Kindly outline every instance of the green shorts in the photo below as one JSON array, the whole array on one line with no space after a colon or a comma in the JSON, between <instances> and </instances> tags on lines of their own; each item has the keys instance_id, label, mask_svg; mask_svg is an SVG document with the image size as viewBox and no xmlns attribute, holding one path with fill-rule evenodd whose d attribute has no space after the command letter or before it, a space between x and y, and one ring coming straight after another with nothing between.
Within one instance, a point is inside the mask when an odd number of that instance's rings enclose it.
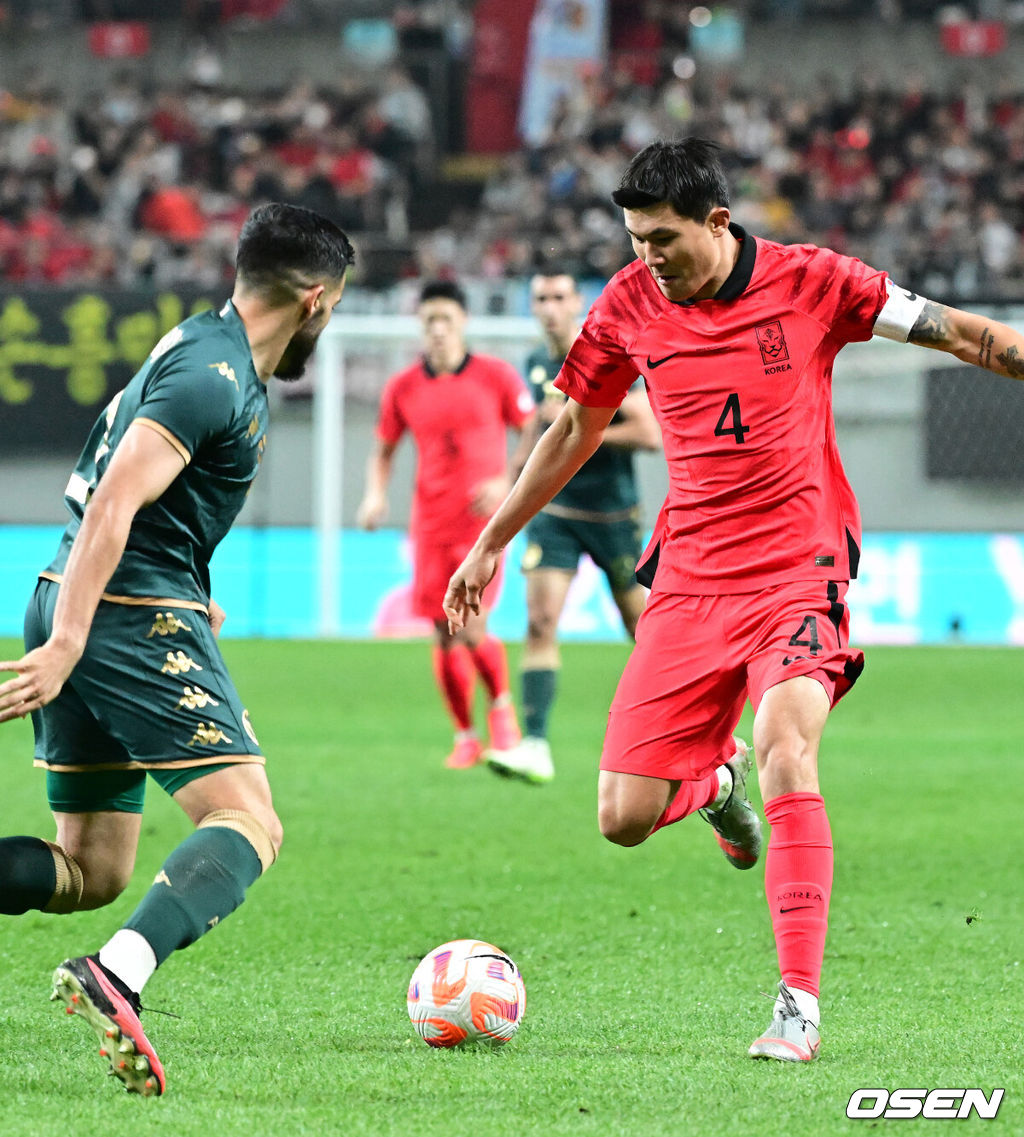
<instances>
[{"instance_id":1,"label":"green shorts","mask_svg":"<svg viewBox=\"0 0 1024 1137\"><path fill-rule=\"evenodd\" d=\"M51 807L64 813L109 809L133 812L141 810L147 772L171 793L192 779L232 764L265 761L204 612L184 608L100 602L94 618L85 651L58 697L32 715L35 737L35 764L47 768ZM25 649L30 650L49 638L59 584L40 579L25 618Z\"/></svg>"},{"instance_id":2,"label":"green shorts","mask_svg":"<svg viewBox=\"0 0 1024 1137\"><path fill-rule=\"evenodd\" d=\"M526 534L528 543L520 564L523 572L546 568L576 573L581 555L587 554L604 573L613 594L628 592L636 583L634 571L643 549L638 507L626 517L619 515L612 522L570 519L543 512L537 514L527 526Z\"/></svg>"}]
</instances>

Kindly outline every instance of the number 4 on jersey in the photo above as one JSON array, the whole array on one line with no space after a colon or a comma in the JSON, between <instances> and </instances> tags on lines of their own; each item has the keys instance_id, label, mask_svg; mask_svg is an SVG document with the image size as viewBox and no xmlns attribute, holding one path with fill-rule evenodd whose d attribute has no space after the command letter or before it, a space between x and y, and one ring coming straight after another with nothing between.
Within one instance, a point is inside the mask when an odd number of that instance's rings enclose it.
<instances>
[{"instance_id":1,"label":"number 4 on jersey","mask_svg":"<svg viewBox=\"0 0 1024 1137\"><path fill-rule=\"evenodd\" d=\"M718 436L732 435L739 444L745 443L745 436L751 428L743 424L742 420L738 392L729 393L713 433Z\"/></svg>"}]
</instances>

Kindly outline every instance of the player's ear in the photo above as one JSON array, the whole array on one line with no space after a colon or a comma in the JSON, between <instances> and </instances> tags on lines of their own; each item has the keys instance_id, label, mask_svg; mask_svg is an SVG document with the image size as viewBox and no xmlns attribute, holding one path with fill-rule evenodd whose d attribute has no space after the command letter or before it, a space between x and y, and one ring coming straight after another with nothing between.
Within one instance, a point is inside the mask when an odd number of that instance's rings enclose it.
<instances>
[{"instance_id":1,"label":"player's ear","mask_svg":"<svg viewBox=\"0 0 1024 1137\"><path fill-rule=\"evenodd\" d=\"M709 214L707 218L706 223L711 229L713 236L719 236L727 232L731 217L730 210L726 207L715 207Z\"/></svg>"},{"instance_id":2,"label":"player's ear","mask_svg":"<svg viewBox=\"0 0 1024 1137\"><path fill-rule=\"evenodd\" d=\"M303 314L304 321L309 319L315 315L323 308L324 301L325 286L322 282L305 289L302 294Z\"/></svg>"}]
</instances>

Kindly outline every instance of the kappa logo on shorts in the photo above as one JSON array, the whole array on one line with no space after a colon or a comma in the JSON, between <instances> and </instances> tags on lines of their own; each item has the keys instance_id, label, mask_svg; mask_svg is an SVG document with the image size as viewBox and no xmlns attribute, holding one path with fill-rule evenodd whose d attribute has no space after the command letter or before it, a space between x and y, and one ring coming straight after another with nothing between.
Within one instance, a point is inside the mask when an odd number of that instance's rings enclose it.
<instances>
[{"instance_id":1,"label":"kappa logo on shorts","mask_svg":"<svg viewBox=\"0 0 1024 1137\"><path fill-rule=\"evenodd\" d=\"M214 724L207 724L201 721L188 745L215 745L223 742L231 744L232 740Z\"/></svg>"},{"instance_id":2,"label":"kappa logo on shorts","mask_svg":"<svg viewBox=\"0 0 1024 1137\"><path fill-rule=\"evenodd\" d=\"M172 613L157 613L153 625L145 638L151 638L155 635L163 637L176 634L179 630L188 631L193 630Z\"/></svg>"},{"instance_id":3,"label":"kappa logo on shorts","mask_svg":"<svg viewBox=\"0 0 1024 1137\"><path fill-rule=\"evenodd\" d=\"M543 551L541 546L534 542L530 542L523 554L521 562L521 568L523 572L528 572L534 569L539 565L543 555Z\"/></svg>"},{"instance_id":4,"label":"kappa logo on shorts","mask_svg":"<svg viewBox=\"0 0 1024 1137\"><path fill-rule=\"evenodd\" d=\"M173 675L187 673L192 670L200 671L204 669L181 650L174 652L166 652L166 661L161 668L162 673Z\"/></svg>"},{"instance_id":5,"label":"kappa logo on shorts","mask_svg":"<svg viewBox=\"0 0 1024 1137\"><path fill-rule=\"evenodd\" d=\"M787 362L789 358L788 349L780 320L767 323L757 326L755 332L762 359L769 373L784 370L791 370L791 366ZM776 366L784 363L786 366Z\"/></svg>"},{"instance_id":6,"label":"kappa logo on shorts","mask_svg":"<svg viewBox=\"0 0 1024 1137\"><path fill-rule=\"evenodd\" d=\"M198 686L193 687L185 686L183 690L183 695L177 704L179 708L194 709L201 709L207 706L219 706L220 704L215 698Z\"/></svg>"}]
</instances>

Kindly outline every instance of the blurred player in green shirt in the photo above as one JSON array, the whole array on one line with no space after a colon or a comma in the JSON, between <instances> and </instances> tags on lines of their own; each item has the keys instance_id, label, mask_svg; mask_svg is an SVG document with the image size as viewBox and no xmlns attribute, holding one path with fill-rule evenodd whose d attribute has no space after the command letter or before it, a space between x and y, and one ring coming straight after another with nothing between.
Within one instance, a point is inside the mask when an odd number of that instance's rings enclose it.
<instances>
[{"instance_id":1,"label":"blurred player in green shirt","mask_svg":"<svg viewBox=\"0 0 1024 1137\"><path fill-rule=\"evenodd\" d=\"M604 574L627 633L632 637L646 600L646 592L633 573L642 552L641 511L634 462L635 451L660 449L660 432L641 383L624 400L606 430L603 444L554 499L537 514L526 529L528 543L521 565L527 579L528 630L522 658L522 708L525 736L517 749L491 754L489 763L497 772L539 783L549 781L555 772L547 736L549 713L555 698L560 661L557 637L558 623L581 557L587 553ZM543 331L544 341L528 357L525 374L539 412L526 429L519 453L522 461L565 404L565 397L553 383L580 328L583 300L573 275L548 268L530 281L531 308Z\"/></svg>"},{"instance_id":2,"label":"blurred player in green shirt","mask_svg":"<svg viewBox=\"0 0 1024 1137\"><path fill-rule=\"evenodd\" d=\"M102 907L116 899L132 878L148 775L173 797L197 828L174 850L129 921L95 954L64 961L54 972L55 995L92 1025L113 1073L132 1092L152 1097L166 1089L163 1068L139 1021L140 991L155 969L175 950L193 942L237 908L250 885L273 863L282 839L259 744L215 641L225 614L210 597L209 558L240 512L266 446L268 380L298 378L342 293L353 250L345 234L315 212L271 203L253 211L239 235L234 293L220 310L189 318L164 336L135 376L102 413L68 482L64 498L71 516L57 554L41 575L25 617L25 656L0 665L17 675L0 685L0 722L32 714L36 765L46 769L48 799L57 825L55 843L24 835L0 839L0 913L16 915L32 910L65 913Z\"/></svg>"}]
</instances>

